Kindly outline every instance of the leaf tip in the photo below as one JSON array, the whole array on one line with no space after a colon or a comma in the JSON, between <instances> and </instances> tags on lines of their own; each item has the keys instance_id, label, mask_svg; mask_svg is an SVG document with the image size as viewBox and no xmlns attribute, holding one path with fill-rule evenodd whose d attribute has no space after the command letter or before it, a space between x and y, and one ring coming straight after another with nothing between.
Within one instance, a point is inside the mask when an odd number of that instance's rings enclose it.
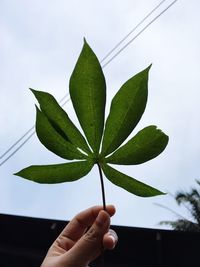
<instances>
[{"instance_id":1,"label":"leaf tip","mask_svg":"<svg viewBox=\"0 0 200 267\"><path fill-rule=\"evenodd\" d=\"M152 66L152 62L146 69L147 72L149 72Z\"/></svg>"},{"instance_id":2,"label":"leaf tip","mask_svg":"<svg viewBox=\"0 0 200 267\"><path fill-rule=\"evenodd\" d=\"M20 172L13 173L13 175L21 177L21 171L18 171Z\"/></svg>"},{"instance_id":3,"label":"leaf tip","mask_svg":"<svg viewBox=\"0 0 200 267\"><path fill-rule=\"evenodd\" d=\"M88 44L86 38L85 37L83 38L84 44Z\"/></svg>"},{"instance_id":4,"label":"leaf tip","mask_svg":"<svg viewBox=\"0 0 200 267\"><path fill-rule=\"evenodd\" d=\"M31 88L28 89L35 95L36 91L35 89Z\"/></svg>"},{"instance_id":5,"label":"leaf tip","mask_svg":"<svg viewBox=\"0 0 200 267\"><path fill-rule=\"evenodd\" d=\"M161 129L156 126L156 130L162 134L166 141L166 143L168 143L169 139L169 136L162 131ZM167 145L168 144L166 144L166 145Z\"/></svg>"},{"instance_id":6,"label":"leaf tip","mask_svg":"<svg viewBox=\"0 0 200 267\"><path fill-rule=\"evenodd\" d=\"M163 192L158 190L158 195L157 193L158 197L160 195L167 195L167 193Z\"/></svg>"},{"instance_id":7,"label":"leaf tip","mask_svg":"<svg viewBox=\"0 0 200 267\"><path fill-rule=\"evenodd\" d=\"M153 192L152 197L160 196L164 196L168 194L166 193L161 191L155 188L154 189L154 194Z\"/></svg>"}]
</instances>

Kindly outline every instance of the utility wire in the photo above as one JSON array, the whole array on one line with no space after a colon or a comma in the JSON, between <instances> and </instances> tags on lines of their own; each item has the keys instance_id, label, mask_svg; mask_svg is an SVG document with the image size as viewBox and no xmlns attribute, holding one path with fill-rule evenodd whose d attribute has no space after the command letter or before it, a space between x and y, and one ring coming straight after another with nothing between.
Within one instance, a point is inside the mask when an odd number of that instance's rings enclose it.
<instances>
[{"instance_id":1,"label":"utility wire","mask_svg":"<svg viewBox=\"0 0 200 267\"><path fill-rule=\"evenodd\" d=\"M137 30L137 28L149 18L162 4L168 0L164 0L162 1L145 16L133 29L118 42L106 55L100 62L102 63L117 49L131 34Z\"/></svg>"},{"instance_id":2,"label":"utility wire","mask_svg":"<svg viewBox=\"0 0 200 267\"><path fill-rule=\"evenodd\" d=\"M0 163L0 167L1 166L6 162L20 149L22 148L20 147L23 147L28 140L35 134L35 131L29 135L25 140L24 142L20 144L20 146L15 149L7 158Z\"/></svg>"},{"instance_id":3,"label":"utility wire","mask_svg":"<svg viewBox=\"0 0 200 267\"><path fill-rule=\"evenodd\" d=\"M34 126L32 127L20 138L3 154L2 155L0 159L2 158L8 153L24 138L33 130L34 130L24 141L24 142L21 143L13 152L0 163L0 167L1 166L6 162L20 149L24 146L35 133L36 131L33 129L36 127ZM68 101L69 103L70 98L68 99L61 105L63 107ZM63 97L60 102L61 102L67 97Z\"/></svg>"},{"instance_id":4,"label":"utility wire","mask_svg":"<svg viewBox=\"0 0 200 267\"><path fill-rule=\"evenodd\" d=\"M0 157L1 160L6 154L7 154L21 141L33 130L34 130L35 126L32 126L29 130L24 133L25 134L21 136L14 144L9 147L9 149L4 152ZM58 102L61 104L63 102L67 95L66 95ZM62 105L63 106L71 99L67 99ZM0 165L1 167L1 163ZM32 134L31 135L32 137Z\"/></svg>"},{"instance_id":5,"label":"utility wire","mask_svg":"<svg viewBox=\"0 0 200 267\"><path fill-rule=\"evenodd\" d=\"M137 25L126 35L107 53L101 60L100 62L101 64L116 50L130 35L138 29L140 25L146 21L158 8L168 0L163 0L151 10ZM63 98L62 100L66 98L68 95L69 97L69 93L67 93Z\"/></svg>"},{"instance_id":6,"label":"utility wire","mask_svg":"<svg viewBox=\"0 0 200 267\"><path fill-rule=\"evenodd\" d=\"M179 0L175 0L170 4L162 11L155 17L145 26L129 41L117 52L101 67L103 68L108 65L111 61L113 61L115 57L116 57L128 46L140 35L154 22L162 15L173 5Z\"/></svg>"},{"instance_id":7,"label":"utility wire","mask_svg":"<svg viewBox=\"0 0 200 267\"><path fill-rule=\"evenodd\" d=\"M175 0L170 4L162 11L155 17L145 26L129 41L111 57L106 63L102 65L102 68L106 67L111 61L113 61L115 57L116 57L128 46L140 35L154 22L162 15L173 5L179 0ZM101 63L102 63L120 46L135 30L145 22L151 15L167 0L163 0L146 15L129 33L119 42L118 42L116 46L111 49L107 54L100 62ZM17 145L36 127L34 126L33 126L21 137L0 156L0 160L4 157ZM0 163L0 167L1 166L15 154L24 144L35 134L35 129L24 142L20 144L20 146L15 149L7 158ZM65 99L65 98L69 96L68 92L59 102L60 105ZM62 108L67 102L71 101L69 97L62 105Z\"/></svg>"},{"instance_id":8,"label":"utility wire","mask_svg":"<svg viewBox=\"0 0 200 267\"><path fill-rule=\"evenodd\" d=\"M14 148L17 144L29 134L35 127L34 126L32 127L22 136L11 146L10 146L8 150L3 153L0 157L0 159L1 159Z\"/></svg>"}]
</instances>

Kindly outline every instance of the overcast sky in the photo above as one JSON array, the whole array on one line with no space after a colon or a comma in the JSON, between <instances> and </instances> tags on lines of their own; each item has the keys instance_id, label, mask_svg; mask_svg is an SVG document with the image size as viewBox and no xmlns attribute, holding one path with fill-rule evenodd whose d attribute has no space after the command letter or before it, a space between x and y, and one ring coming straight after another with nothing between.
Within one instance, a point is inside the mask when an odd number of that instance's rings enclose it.
<instances>
[{"instance_id":1,"label":"overcast sky","mask_svg":"<svg viewBox=\"0 0 200 267\"><path fill-rule=\"evenodd\" d=\"M105 179L107 202L116 205L117 212L112 221L113 224L155 228L159 227L159 221L176 218L173 213L159 207L155 203L165 205L187 217L188 213L183 209L177 207L171 195L180 189L189 190L195 183L195 179L200 179L199 161L200 147L199 137L200 127L199 117L200 111L199 99L200 81L199 77L200 63L200 38L199 31L200 19L199 15L200 3L196 0L180 0L155 22L105 68L104 73L106 78L108 99L107 104L107 111L111 99L123 83L132 76L153 63L150 73L149 86L149 96L146 110L133 134L148 125L155 124L170 136L169 145L159 157L144 164L136 166L120 167L123 172L170 194L146 199L132 195L124 190L115 186ZM84 36L100 60L149 12L161 1L155 0L124 0L96 1L90 0L80 1L76 0L70 1L61 0L57 1L0 0L0 33L1 37L0 48L1 57L0 64L0 128L0 154L3 153L35 123L35 100L28 87L51 92L59 101L68 91L68 81L83 44ZM29 142L4 164L0 168L0 213L14 214L48 218L69 219L79 211L93 205L101 204L101 195L99 179L96 166L90 174L76 182L54 185L42 185L27 181L13 175L16 171L33 164L47 164L65 162L47 150L40 143L35 135ZM70 101L65 107L69 115L76 121ZM172 1L166 1L164 7Z\"/></svg>"}]
</instances>

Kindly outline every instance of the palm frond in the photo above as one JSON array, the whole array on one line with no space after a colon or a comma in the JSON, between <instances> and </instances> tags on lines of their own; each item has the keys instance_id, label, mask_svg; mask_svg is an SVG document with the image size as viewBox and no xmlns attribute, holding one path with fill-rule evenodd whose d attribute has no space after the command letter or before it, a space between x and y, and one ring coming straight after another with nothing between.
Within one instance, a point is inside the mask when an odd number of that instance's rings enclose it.
<instances>
[{"instance_id":1,"label":"palm frond","mask_svg":"<svg viewBox=\"0 0 200 267\"><path fill-rule=\"evenodd\" d=\"M170 225L174 230L181 231L199 232L200 232L200 225L198 225L198 224L188 220L179 219L176 221L162 221L161 220L160 225L166 224L164 225Z\"/></svg>"},{"instance_id":2,"label":"palm frond","mask_svg":"<svg viewBox=\"0 0 200 267\"><path fill-rule=\"evenodd\" d=\"M184 205L188 210L192 216L194 220L195 221L192 221L182 217L183 216L177 216L180 218L175 221L161 221L160 223L161 225L166 224L164 225L169 225L175 230L187 231L200 232L200 192L197 188L193 188L188 192L180 191L176 193L175 198L176 201L178 205ZM196 183L200 186L200 181L196 179Z\"/></svg>"}]
</instances>

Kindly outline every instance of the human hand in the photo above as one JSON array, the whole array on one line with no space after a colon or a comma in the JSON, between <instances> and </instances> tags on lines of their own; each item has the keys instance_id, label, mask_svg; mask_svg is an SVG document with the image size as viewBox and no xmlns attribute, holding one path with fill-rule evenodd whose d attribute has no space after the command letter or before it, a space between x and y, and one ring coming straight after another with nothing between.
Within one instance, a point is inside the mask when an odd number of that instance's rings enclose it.
<instances>
[{"instance_id":1,"label":"human hand","mask_svg":"<svg viewBox=\"0 0 200 267\"><path fill-rule=\"evenodd\" d=\"M109 230L110 224L110 216L113 216L115 213L115 208L111 205L106 206L106 211L102 210L102 206L96 206L88 209L80 213L73 218L64 229L59 236L52 245L49 250L41 266L42 267L86 267L92 261L100 255L103 249L113 249L117 242L117 235L113 230Z\"/></svg>"}]
</instances>

